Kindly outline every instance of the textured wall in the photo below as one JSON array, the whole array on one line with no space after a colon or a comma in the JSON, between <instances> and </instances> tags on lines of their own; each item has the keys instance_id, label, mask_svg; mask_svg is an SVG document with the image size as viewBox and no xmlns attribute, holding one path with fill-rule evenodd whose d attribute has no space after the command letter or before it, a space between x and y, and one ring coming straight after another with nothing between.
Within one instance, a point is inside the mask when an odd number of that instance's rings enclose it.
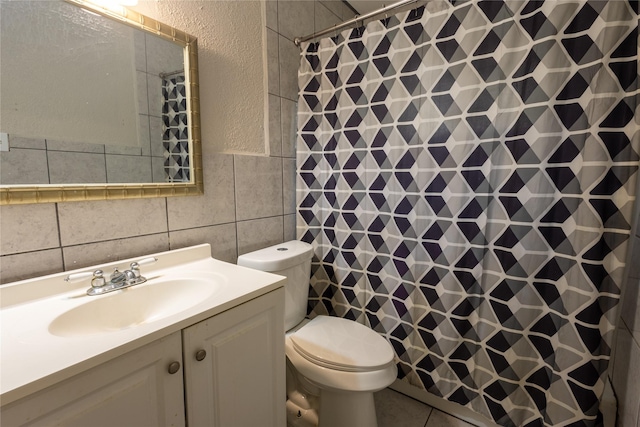
<instances>
[{"instance_id":1,"label":"textured wall","mask_svg":"<svg viewBox=\"0 0 640 427\"><path fill-rule=\"evenodd\" d=\"M208 147L218 152L265 153L264 133L265 95L264 87L265 73L262 59L263 45L262 4L258 1L142 1L133 9L198 37L200 75L200 93L202 133L216 136L209 141Z\"/></svg>"}]
</instances>

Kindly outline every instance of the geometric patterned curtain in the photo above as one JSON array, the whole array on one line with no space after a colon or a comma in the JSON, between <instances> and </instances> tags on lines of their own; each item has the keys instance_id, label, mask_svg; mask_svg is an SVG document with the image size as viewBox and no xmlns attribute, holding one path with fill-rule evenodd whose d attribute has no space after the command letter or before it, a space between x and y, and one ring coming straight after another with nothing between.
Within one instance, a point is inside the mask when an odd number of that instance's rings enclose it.
<instances>
[{"instance_id":1,"label":"geometric patterned curtain","mask_svg":"<svg viewBox=\"0 0 640 427\"><path fill-rule=\"evenodd\" d=\"M188 122L186 99L186 89L184 72L162 76L162 94L163 98L162 111L164 159L165 182L190 182L190 176Z\"/></svg>"},{"instance_id":2,"label":"geometric patterned curtain","mask_svg":"<svg viewBox=\"0 0 640 427\"><path fill-rule=\"evenodd\" d=\"M309 312L349 318L365 324L388 339L395 351L400 379L440 397L466 406L504 426L597 426L602 422L599 407L610 355L638 175L640 146L637 1L451 1L433 0L423 6L314 43L303 43L299 79L297 170L298 237L314 246Z\"/></svg>"}]
</instances>

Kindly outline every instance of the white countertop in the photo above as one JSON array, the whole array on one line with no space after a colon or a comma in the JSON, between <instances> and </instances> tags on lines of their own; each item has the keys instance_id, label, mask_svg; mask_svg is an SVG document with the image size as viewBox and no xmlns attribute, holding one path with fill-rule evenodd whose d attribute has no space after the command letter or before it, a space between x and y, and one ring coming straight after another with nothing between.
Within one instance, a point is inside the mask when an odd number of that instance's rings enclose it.
<instances>
[{"instance_id":1,"label":"white countertop","mask_svg":"<svg viewBox=\"0 0 640 427\"><path fill-rule=\"evenodd\" d=\"M178 250L149 255L159 259L155 264L141 266L141 272L149 281L128 289L116 291L122 293L165 280L192 278L209 280L217 286L213 293L185 310L154 321L119 330L79 336L56 336L49 331L50 323L60 315L78 306L111 295L87 296L90 279L72 283L63 281L71 272L65 272L0 286L0 321L1 325L0 358L0 404L5 405L142 346L250 300L282 287L286 281L284 277L249 269L210 258L210 246L206 244ZM79 269L74 272L104 270L106 278L116 265L121 271L128 268L129 262L148 257L140 257Z\"/></svg>"}]
</instances>

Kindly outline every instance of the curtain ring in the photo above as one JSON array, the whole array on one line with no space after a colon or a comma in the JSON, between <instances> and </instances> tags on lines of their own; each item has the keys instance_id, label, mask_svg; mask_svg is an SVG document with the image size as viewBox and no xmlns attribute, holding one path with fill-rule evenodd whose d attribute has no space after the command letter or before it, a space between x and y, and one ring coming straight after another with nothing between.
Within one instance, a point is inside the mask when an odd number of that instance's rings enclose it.
<instances>
[{"instance_id":1,"label":"curtain ring","mask_svg":"<svg viewBox=\"0 0 640 427\"><path fill-rule=\"evenodd\" d=\"M355 27L354 29L358 31L358 35L360 33L359 29L360 27L358 18L361 16L358 14L356 14L354 18L355 20Z\"/></svg>"}]
</instances>

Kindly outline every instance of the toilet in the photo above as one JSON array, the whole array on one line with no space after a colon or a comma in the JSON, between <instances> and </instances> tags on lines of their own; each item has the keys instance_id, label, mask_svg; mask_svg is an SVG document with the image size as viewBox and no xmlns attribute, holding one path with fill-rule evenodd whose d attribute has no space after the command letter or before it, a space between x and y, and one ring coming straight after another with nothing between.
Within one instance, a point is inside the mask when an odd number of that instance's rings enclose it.
<instances>
[{"instance_id":1,"label":"toilet","mask_svg":"<svg viewBox=\"0 0 640 427\"><path fill-rule=\"evenodd\" d=\"M291 427L377 427L373 393L387 387L396 379L397 373L393 349L387 340L366 326L351 320L329 316L317 316L310 320L305 318L307 309L311 260L313 253L311 245L298 241L291 241L242 255L238 259L238 265L286 276L288 280L285 286L285 352L287 360L287 425Z\"/></svg>"}]
</instances>

